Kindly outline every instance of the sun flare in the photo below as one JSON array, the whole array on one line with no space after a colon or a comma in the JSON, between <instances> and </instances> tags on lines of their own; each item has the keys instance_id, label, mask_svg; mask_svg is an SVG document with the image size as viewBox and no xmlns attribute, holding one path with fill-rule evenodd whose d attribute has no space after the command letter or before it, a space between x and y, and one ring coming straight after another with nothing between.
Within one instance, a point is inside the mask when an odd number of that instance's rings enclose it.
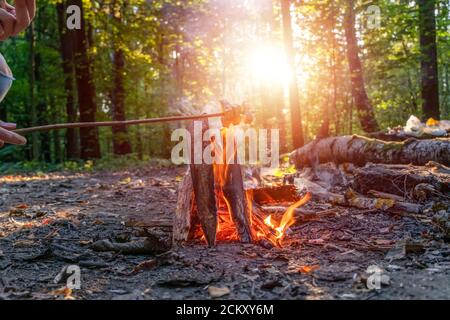
<instances>
[{"instance_id":1,"label":"sun flare","mask_svg":"<svg viewBox=\"0 0 450 320\"><path fill-rule=\"evenodd\" d=\"M290 75L290 71L287 63L285 54L283 49L273 46L259 46L248 53L247 58L247 69L256 81L257 80L267 82L271 81L285 85L289 83Z\"/></svg>"}]
</instances>

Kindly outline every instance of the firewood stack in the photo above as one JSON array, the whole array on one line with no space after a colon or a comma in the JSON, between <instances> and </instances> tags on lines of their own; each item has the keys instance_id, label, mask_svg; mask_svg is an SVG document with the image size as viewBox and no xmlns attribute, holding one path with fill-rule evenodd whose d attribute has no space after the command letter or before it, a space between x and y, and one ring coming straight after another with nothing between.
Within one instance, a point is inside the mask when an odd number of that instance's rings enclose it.
<instances>
[{"instance_id":1,"label":"firewood stack","mask_svg":"<svg viewBox=\"0 0 450 320\"><path fill-rule=\"evenodd\" d=\"M199 225L209 246L215 246L218 227L218 203L225 203L230 213L240 241L244 243L250 243L254 241L254 235L252 231L248 200L244 189L241 165L236 163L227 165L216 165L218 168L226 166L224 180L216 182L213 164L198 164L194 162L194 143L192 143L191 157L192 161L179 188L177 207L173 230L173 238L174 244L180 244L193 238ZM227 114L222 120L223 125L237 125L241 122L239 108L222 102L223 111ZM209 126L207 120L202 120L202 136ZM212 142L204 141L202 150ZM193 125L189 129L193 133Z\"/></svg>"}]
</instances>

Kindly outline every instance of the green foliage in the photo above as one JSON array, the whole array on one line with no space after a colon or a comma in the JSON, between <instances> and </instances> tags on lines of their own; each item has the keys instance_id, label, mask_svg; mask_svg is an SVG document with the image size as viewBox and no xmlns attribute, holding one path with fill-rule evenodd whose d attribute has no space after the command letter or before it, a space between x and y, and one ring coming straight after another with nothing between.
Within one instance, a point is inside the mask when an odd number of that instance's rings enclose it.
<instances>
[{"instance_id":1,"label":"green foliage","mask_svg":"<svg viewBox=\"0 0 450 320\"><path fill-rule=\"evenodd\" d=\"M89 28L89 54L92 59L98 121L110 120L112 113L112 92L115 86L112 58L114 51L122 50L125 56L124 80L126 118L148 118L170 114L182 100L188 100L195 106L201 106L214 99L226 98L235 102L247 101L256 114L256 126L283 126L289 116L287 110L289 99L276 79L259 79L248 67L249 54L266 45L282 48L283 37L280 16L279 1L264 0L193 0L185 1L163 0L119 0L111 1L83 0ZM294 45L297 52L296 62L302 111L307 140L311 140L317 133L326 115L328 115L332 134L361 133L356 112L352 104L343 21L346 0L311 0L307 1L293 1ZM357 12L357 29L367 90L381 128L405 123L410 114L420 115L420 62L417 7L414 1L393 1L389 0L367 1L357 0L356 4ZM30 48L30 36L28 31L4 42L0 42L0 50L13 70L16 80L6 100L0 104L0 119L18 123L19 127L31 126L31 91L36 93L34 105L38 113L37 124L46 124L67 121L65 106L67 93L64 82L56 6L61 0L40 0L38 4L38 14L34 22L36 45L34 53L36 84L31 87ZM70 161L65 157L66 136L64 131L37 134L40 152L38 161L30 161L32 136L28 136L30 143L25 147L6 147L0 151L1 171L22 170L81 170L119 168L126 165L139 166L154 158L168 158L171 146L170 133L175 124L129 127L127 138L131 143L134 154L126 157L113 157L111 128L101 128L99 138L103 157L90 168L86 163ZM438 52L440 77L441 113L444 118L450 117L450 17L448 0L438 0L437 4ZM375 4L381 8L381 27L372 29L367 28L367 7ZM277 96L278 86L282 93ZM290 138L289 126L286 134Z\"/></svg>"}]
</instances>

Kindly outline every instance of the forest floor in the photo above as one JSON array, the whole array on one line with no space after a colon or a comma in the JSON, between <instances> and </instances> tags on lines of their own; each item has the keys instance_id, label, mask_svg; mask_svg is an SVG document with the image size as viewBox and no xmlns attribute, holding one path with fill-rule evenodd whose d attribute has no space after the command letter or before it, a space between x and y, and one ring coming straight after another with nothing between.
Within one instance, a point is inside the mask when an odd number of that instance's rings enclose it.
<instances>
[{"instance_id":1,"label":"forest floor","mask_svg":"<svg viewBox=\"0 0 450 320\"><path fill-rule=\"evenodd\" d=\"M151 167L126 171L87 173L56 173L33 175L0 176L0 299L60 299L72 297L76 299L207 299L218 292L225 293L213 287L230 289L223 299L450 299L450 245L438 237L439 229L428 215L396 215L379 211L371 211L342 207L332 207L337 214L292 226L282 248L265 249L261 246L235 243L220 243L216 248L208 248L202 243L194 243L159 256L143 255L125 255L118 253L93 251L89 246L97 240L108 239L115 242L129 241L143 232L137 228L127 227L124 222L131 217L147 216L156 219L170 220L176 207L177 187L184 169ZM76 265L81 268L81 288L70 293L60 289L65 283L54 283L55 278L65 266ZM368 290L366 283L378 266L382 288L378 290ZM311 210L322 210L330 205L310 201L305 208ZM146 232L164 232L170 237L169 231L161 229Z\"/></svg>"}]
</instances>

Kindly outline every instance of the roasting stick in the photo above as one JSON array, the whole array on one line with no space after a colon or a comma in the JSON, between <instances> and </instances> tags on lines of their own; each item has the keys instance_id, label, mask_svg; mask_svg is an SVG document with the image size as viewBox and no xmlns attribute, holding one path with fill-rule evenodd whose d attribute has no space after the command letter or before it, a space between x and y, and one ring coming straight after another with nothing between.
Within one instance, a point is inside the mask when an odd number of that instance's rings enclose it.
<instances>
[{"instance_id":1,"label":"roasting stick","mask_svg":"<svg viewBox=\"0 0 450 320\"><path fill-rule=\"evenodd\" d=\"M222 113L205 114L182 116L176 116L156 118L142 119L135 120L117 121L93 122L87 122L69 123L48 125L17 129L12 131L18 134L26 134L34 132L74 128L97 127L104 127L125 126L134 125L155 123L174 122L186 120L193 120L216 117L222 117L226 115L226 112L220 112Z\"/></svg>"}]
</instances>

